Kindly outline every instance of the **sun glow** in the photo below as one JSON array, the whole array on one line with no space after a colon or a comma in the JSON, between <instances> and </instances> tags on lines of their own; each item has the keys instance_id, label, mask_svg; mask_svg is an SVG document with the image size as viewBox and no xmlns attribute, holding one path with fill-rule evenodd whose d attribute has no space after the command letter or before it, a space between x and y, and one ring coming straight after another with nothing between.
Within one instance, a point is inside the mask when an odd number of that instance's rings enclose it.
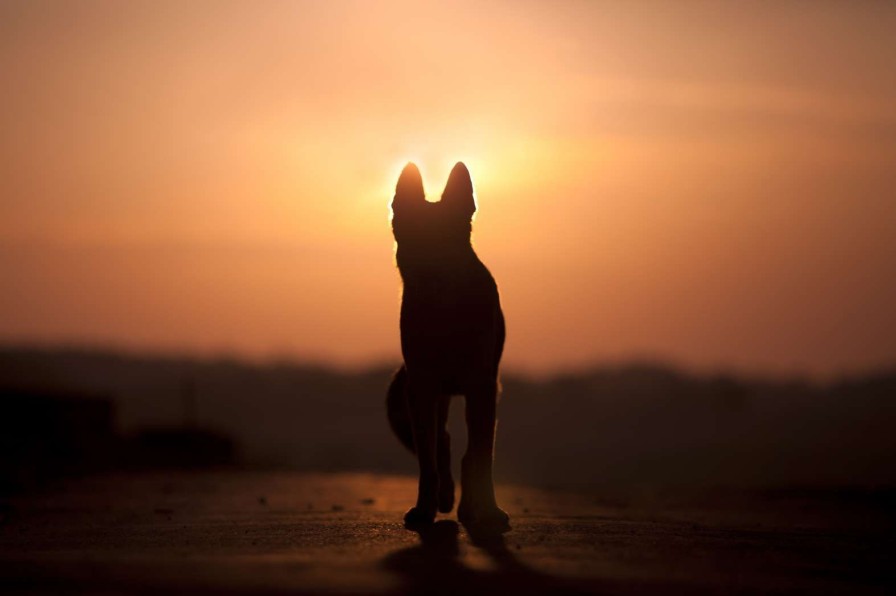
<instances>
[{"instance_id":1,"label":"sun glow","mask_svg":"<svg viewBox=\"0 0 896 596\"><path fill-rule=\"evenodd\" d=\"M14 291L0 295L0 340L83 341L185 350L227 349L249 356L274 350L356 364L397 356L395 279L388 220L398 174L409 160L420 168L428 201L438 201L453 165L463 160L473 179L477 206L475 246L499 282L508 320L507 366L544 370L643 353L663 354L684 363L807 368L818 372L885 361L896 351L896 268L896 208L892 134L893 76L891 40L896 10L828 3L796 18L788 4L646 11L630 3L585 3L459 4L448 12L420 3L228 3L211 12L201 3L188 3L174 13L137 0L127 4L60 4L51 16L45 3L0 3L0 83L5 91L0 162L7 200L0 199L0 275Z\"/></svg>"},{"instance_id":2,"label":"sun glow","mask_svg":"<svg viewBox=\"0 0 896 596\"><path fill-rule=\"evenodd\" d=\"M426 200L430 202L439 202L449 174L456 163L463 162L470 171L475 193L479 179L473 171L474 164L483 162L464 157L441 157L435 160L431 159L425 161L417 157L409 157L397 160L390 170L389 180L391 185L387 192L394 193L394 186L402 169L409 163L413 163L418 167L423 181ZM388 199L391 201L391 193Z\"/></svg>"}]
</instances>

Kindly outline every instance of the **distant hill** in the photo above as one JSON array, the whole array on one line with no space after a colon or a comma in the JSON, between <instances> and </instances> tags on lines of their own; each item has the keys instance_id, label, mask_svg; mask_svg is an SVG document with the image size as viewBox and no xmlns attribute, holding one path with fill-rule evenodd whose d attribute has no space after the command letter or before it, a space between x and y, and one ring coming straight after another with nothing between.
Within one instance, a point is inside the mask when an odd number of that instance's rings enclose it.
<instances>
[{"instance_id":1,"label":"distant hill","mask_svg":"<svg viewBox=\"0 0 896 596\"><path fill-rule=\"evenodd\" d=\"M503 378L504 395L500 405L496 473L499 480L558 487L621 490L637 487L766 487L895 486L896 477L896 370L822 385L799 381L774 381L723 376L697 377L659 364L608 367L536 381L509 374ZM70 392L106 396L113 402L116 430L127 435L148 428L195 424L227 434L237 441L239 462L249 465L274 465L306 470L364 470L415 473L415 462L389 433L384 414L384 396L393 366L351 373L292 363L253 365L235 361L128 355L94 351L0 348L0 388ZM461 407L454 407L451 415L456 459L464 443Z\"/></svg>"}]
</instances>

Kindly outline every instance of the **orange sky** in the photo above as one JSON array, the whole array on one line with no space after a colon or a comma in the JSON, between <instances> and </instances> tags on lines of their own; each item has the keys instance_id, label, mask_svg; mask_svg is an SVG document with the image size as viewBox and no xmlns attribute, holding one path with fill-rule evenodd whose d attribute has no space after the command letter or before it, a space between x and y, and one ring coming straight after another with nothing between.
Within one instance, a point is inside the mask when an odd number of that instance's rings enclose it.
<instances>
[{"instance_id":1,"label":"orange sky","mask_svg":"<svg viewBox=\"0 0 896 596\"><path fill-rule=\"evenodd\" d=\"M398 281L387 210L398 171L409 158L420 166L430 195L437 198L454 161L464 160L472 172L481 209L473 226L476 248L499 282L508 324L507 367L539 372L647 355L694 367L828 375L896 362L896 5L889 3L734 3L470 2L439 6L416 3L190 2L4 2L0 7L0 284L0 341L79 344L252 357L307 357L351 366L398 357Z\"/></svg>"}]
</instances>

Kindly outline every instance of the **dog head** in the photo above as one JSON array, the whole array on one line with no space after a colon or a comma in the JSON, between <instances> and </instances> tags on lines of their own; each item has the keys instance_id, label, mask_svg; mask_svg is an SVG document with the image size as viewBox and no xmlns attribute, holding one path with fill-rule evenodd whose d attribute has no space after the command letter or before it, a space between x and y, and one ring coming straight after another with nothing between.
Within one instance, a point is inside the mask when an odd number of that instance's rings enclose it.
<instances>
[{"instance_id":1,"label":"dog head","mask_svg":"<svg viewBox=\"0 0 896 596\"><path fill-rule=\"evenodd\" d=\"M392 222L393 234L397 243L397 257L399 268L409 265L444 261L470 247L471 221L476 209L471 178L465 165L459 161L451 171L445 189L439 202L426 202L422 179L419 171L413 163L408 163L400 174L392 204L393 217Z\"/></svg>"}]
</instances>

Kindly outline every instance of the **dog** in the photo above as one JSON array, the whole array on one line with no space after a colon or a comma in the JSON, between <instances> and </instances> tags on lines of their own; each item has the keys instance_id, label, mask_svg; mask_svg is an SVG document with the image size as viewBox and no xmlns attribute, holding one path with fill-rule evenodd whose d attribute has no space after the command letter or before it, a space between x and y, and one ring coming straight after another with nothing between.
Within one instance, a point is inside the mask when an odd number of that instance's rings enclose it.
<instances>
[{"instance_id":1,"label":"dog","mask_svg":"<svg viewBox=\"0 0 896 596\"><path fill-rule=\"evenodd\" d=\"M400 338L404 363L394 376L387 393L388 423L403 445L418 457L419 479L417 502L403 518L407 527L414 528L433 523L437 510L446 514L453 509L455 489L450 467L450 439L446 426L450 397L463 394L469 443L461 464L461 497L457 512L459 521L468 527L509 530L509 517L496 503L492 474L496 423L496 408L499 391L499 366L505 338L505 324L495 280L476 254L471 243L472 217L476 210L471 178L465 164L457 163L451 171L440 202L426 202L421 174L414 164L409 162L400 174L392 204L392 229L396 245L396 262L403 284L400 318Z\"/></svg>"}]
</instances>

